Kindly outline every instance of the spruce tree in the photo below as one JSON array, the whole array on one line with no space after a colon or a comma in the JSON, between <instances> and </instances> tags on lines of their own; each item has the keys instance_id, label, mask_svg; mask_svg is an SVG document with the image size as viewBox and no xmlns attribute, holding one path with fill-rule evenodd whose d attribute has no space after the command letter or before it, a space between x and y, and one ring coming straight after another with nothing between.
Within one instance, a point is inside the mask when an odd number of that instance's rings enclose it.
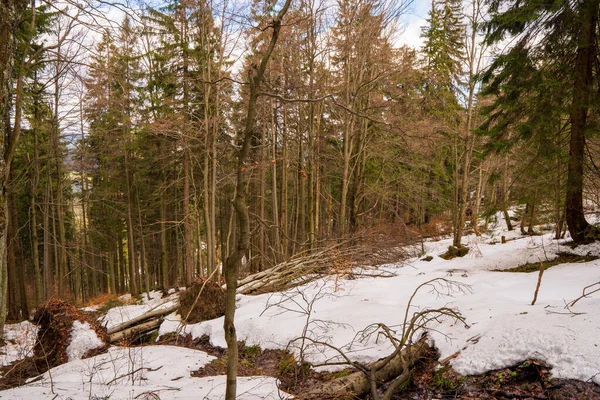
<instances>
[{"instance_id":1,"label":"spruce tree","mask_svg":"<svg viewBox=\"0 0 600 400\"><path fill-rule=\"evenodd\" d=\"M557 100L558 111L568 116L570 128L568 170L566 186L566 220L572 239L578 243L599 236L598 230L587 222L584 214L583 199L586 132L592 128L588 118L592 105L598 102L597 86L592 76L597 75L599 51L597 43L600 0L584 0L576 2L551 1L547 2L531 1L495 0L489 3L490 20L487 24L486 41L491 44L516 37L516 44L510 48L493 63L484 78L484 82L488 87L487 91L496 94L496 117L506 113L505 107L519 108L520 104L516 99L530 96L536 92ZM553 76L554 84L547 85L548 80L539 79L541 73ZM523 117L531 119L545 110L537 109ZM532 134L531 125L522 126L521 134Z\"/></svg>"}]
</instances>

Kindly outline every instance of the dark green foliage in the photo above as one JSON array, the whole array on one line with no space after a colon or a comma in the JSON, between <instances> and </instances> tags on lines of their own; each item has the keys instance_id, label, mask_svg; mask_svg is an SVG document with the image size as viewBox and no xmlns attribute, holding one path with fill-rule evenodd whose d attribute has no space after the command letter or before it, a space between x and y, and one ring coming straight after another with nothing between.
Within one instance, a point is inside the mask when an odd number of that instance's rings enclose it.
<instances>
[{"instance_id":1,"label":"dark green foliage","mask_svg":"<svg viewBox=\"0 0 600 400\"><path fill-rule=\"evenodd\" d=\"M593 119L599 99L597 89L598 61L597 33L600 5L597 0L586 0L577 2L557 1L534 1L493 0L488 4L491 17L485 25L487 44L494 44L511 36L516 43L496 58L482 78L484 93L490 96L492 104L484 110L488 119L479 131L490 136L489 151L503 152L519 141L526 141L533 151L533 160L557 160L553 174L556 208L560 211L561 176L568 170L565 187L566 220L574 240L579 241L584 240L589 226L585 219L582 202L584 165L587 157L584 149L586 137L593 128ZM528 191L529 196L537 197L536 190ZM538 169L533 175L543 176Z\"/></svg>"}]
</instances>

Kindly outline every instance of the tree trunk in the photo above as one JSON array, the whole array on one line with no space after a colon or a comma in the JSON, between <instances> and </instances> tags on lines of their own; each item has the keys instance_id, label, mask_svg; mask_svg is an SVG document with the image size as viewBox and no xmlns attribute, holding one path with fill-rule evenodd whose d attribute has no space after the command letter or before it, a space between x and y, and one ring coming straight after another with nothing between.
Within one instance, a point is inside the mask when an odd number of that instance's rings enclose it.
<instances>
[{"instance_id":1,"label":"tree trunk","mask_svg":"<svg viewBox=\"0 0 600 400\"><path fill-rule=\"evenodd\" d=\"M6 256L8 219L5 193L11 159L6 157L5 150L7 144L5 140L10 136L10 111L12 87L12 79L14 59L15 33L22 14L28 2L20 0L0 0L0 47L0 148L2 152L0 159L0 274L0 338L3 338L7 303L7 261Z\"/></svg>"},{"instance_id":2,"label":"tree trunk","mask_svg":"<svg viewBox=\"0 0 600 400\"><path fill-rule=\"evenodd\" d=\"M513 228L508 211L509 185L508 187L509 177L509 156L507 152L504 161L504 170L502 186L502 209L507 227L507 231L512 231Z\"/></svg>"},{"instance_id":3,"label":"tree trunk","mask_svg":"<svg viewBox=\"0 0 600 400\"><path fill-rule=\"evenodd\" d=\"M184 255L185 259L184 280L185 285L188 286L192 283L194 270L193 266L192 255L191 229L190 214L190 182L189 149L190 148L184 148L184 157L183 162L184 176L183 199L183 210L184 232Z\"/></svg>"},{"instance_id":4,"label":"tree trunk","mask_svg":"<svg viewBox=\"0 0 600 400\"><path fill-rule=\"evenodd\" d=\"M224 320L224 329L228 352L226 394L225 400L236 400L238 351L236 331L234 323L235 313L235 303L238 273L241 261L248 253L250 241L249 215L246 203L247 185L246 163L250 154L251 143L255 133L256 106L258 98L258 91L264 76L267 64L275 48L281 27L282 20L290 5L291 0L287 0L272 23L273 31L269 45L262 57L260 64L251 71L249 78L249 85L250 93L247 108L247 112L242 145L238 157L236 184L236 195L234 199L234 205L238 222L239 235L235 251L228 257L225 264L226 296L226 310Z\"/></svg>"},{"instance_id":5,"label":"tree trunk","mask_svg":"<svg viewBox=\"0 0 600 400\"><path fill-rule=\"evenodd\" d=\"M168 270L168 253L167 249L168 245L167 241L166 212L166 203L165 199L166 193L161 195L160 202L160 270L160 281L162 289L165 290L169 288L170 284Z\"/></svg>"},{"instance_id":6,"label":"tree trunk","mask_svg":"<svg viewBox=\"0 0 600 400\"><path fill-rule=\"evenodd\" d=\"M593 67L596 42L596 30L600 0L586 0L581 3L580 32L578 36L578 44L574 76L573 99L572 108L570 113L571 127L566 197L566 220L572 239L576 242L581 242L587 239L586 234L590 225L585 218L583 204L584 168L585 148L585 134L590 96L593 84Z\"/></svg>"},{"instance_id":7,"label":"tree trunk","mask_svg":"<svg viewBox=\"0 0 600 400\"><path fill-rule=\"evenodd\" d=\"M136 296L139 292L137 274L136 272L137 268L135 258L135 244L134 233L133 210L133 188L132 177L130 174L128 158L129 154L129 150L125 150L125 174L127 190L127 231L128 235L127 240L128 248L128 252L127 256L129 269L129 289L132 295Z\"/></svg>"}]
</instances>

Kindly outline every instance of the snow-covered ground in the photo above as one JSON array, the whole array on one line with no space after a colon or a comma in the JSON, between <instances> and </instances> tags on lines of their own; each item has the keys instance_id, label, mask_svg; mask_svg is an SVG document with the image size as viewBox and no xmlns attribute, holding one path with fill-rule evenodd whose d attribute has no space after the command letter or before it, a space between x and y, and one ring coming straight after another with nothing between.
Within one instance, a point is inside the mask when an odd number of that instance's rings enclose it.
<instances>
[{"instance_id":1,"label":"snow-covered ground","mask_svg":"<svg viewBox=\"0 0 600 400\"><path fill-rule=\"evenodd\" d=\"M83 358L89 351L104 346L104 342L99 338L94 330L88 322L83 322L75 320L73 323L71 334L71 340L66 350L69 361L72 361Z\"/></svg>"},{"instance_id":2,"label":"snow-covered ground","mask_svg":"<svg viewBox=\"0 0 600 400\"><path fill-rule=\"evenodd\" d=\"M285 348L289 342L301 336L304 328L308 327L308 337L341 348L353 361L372 362L392 352L389 342L377 335L365 337L360 332L371 324L380 322L398 329L403 321L406 307L410 297L417 286L432 279L443 278L455 282L450 285L429 286L422 288L413 300L409 315L430 308L450 307L461 312L468 326L448 318L430 323L429 336L439 351L442 359L457 354L450 364L461 374L474 374L509 366L529 358L536 358L549 364L555 377L600 381L600 293L580 301L570 311L564 308L566 303L578 297L585 286L600 281L600 260L585 263L563 264L552 267L544 273L536 305L531 305L539 273L512 273L492 271L513 268L528 262L536 262L554 258L556 253L562 251L600 255L600 244L581 246L574 250L552 239L552 232L539 236L521 237L518 231L506 232L502 222L489 235L481 237L469 236L463 241L472 249L466 257L446 260L439 257L451 243L449 239L425 243L426 254L399 265L389 265L383 268L397 275L389 278L360 277L352 280L326 278L287 292L254 296L239 296L236 320L238 339L267 348ZM184 327L184 331L196 337L209 335L214 345L225 347L223 318ZM316 364L335 358L334 349L304 348L305 357ZM161 325L160 334L175 331L179 324L179 316L173 315ZM501 245L501 235L511 240ZM422 260L428 255L434 258L429 262ZM298 354L300 342L296 342L295 350Z\"/></svg>"},{"instance_id":3,"label":"snow-covered ground","mask_svg":"<svg viewBox=\"0 0 600 400\"><path fill-rule=\"evenodd\" d=\"M121 399L176 399L180 400L215 399L224 398L225 376L194 378L190 376L191 372L200 368L215 358L201 351L171 346L125 347L113 347L105 354L82 360L73 361L54 368L32 382L21 387L0 392L0 399L54 399L58 400ZM278 390L275 378L258 376L238 378L238 399L251 400L261 399L270 400L286 398L286 394Z\"/></svg>"},{"instance_id":4,"label":"snow-covered ground","mask_svg":"<svg viewBox=\"0 0 600 400\"><path fill-rule=\"evenodd\" d=\"M37 335L37 326L27 321L25 321L15 324L9 324L5 325L5 334L4 338L6 342L4 346L0 346L0 366L4 366L9 364L14 361L22 359L33 354L33 348L35 343L35 339Z\"/></svg>"},{"instance_id":5,"label":"snow-covered ground","mask_svg":"<svg viewBox=\"0 0 600 400\"><path fill-rule=\"evenodd\" d=\"M435 279L436 286L425 285L415 296L408 311L409 318L417 311L447 307L460 311L467 325L450 318L432 321L428 326L428 337L439 350L441 359L451 357L450 363L461 374L475 374L512 365L529 358L536 358L551 365L553 376L600 382L600 293L583 299L568 310L564 305L580 296L584 287L600 280L600 260L558 265L545 271L536 304L531 305L539 273L512 273L495 271L554 258L558 252L600 255L600 243L571 248L547 234L522 238L518 230L507 232L501 221L482 237L468 236L463 240L472 249L465 257L446 260L439 257L451 243L449 239L425 242L425 254L402 263L380 267L388 278L357 275L354 279L327 277L287 292L252 296L238 296L236 323L238 339L267 348L284 348L305 331L307 337L339 348L353 360L371 362L389 354L393 349L385 338L377 334L364 335L364 329L372 324L383 323L400 333L410 297L419 285ZM13 399L46 398L82 399L95 398L143 398L142 393L154 393L162 399L223 399L225 384L224 376L193 378L189 374L213 359L202 351L166 346L148 346L141 348L111 348L108 353L84 360L76 360L50 370L42 378L23 387L0 393L0 398ZM157 307L168 307L176 301L175 295L162 299L159 292L153 292L139 304L112 308L104 319L107 326L114 326ZM286 395L278 391L276 379L267 377L239 378L239 399L278 399ZM22 357L32 347L35 328L30 323L8 326L8 336L18 338L1 350L12 355L0 355L3 364ZM183 327L182 331L197 337L208 334L214 345L225 347L222 318ZM335 360L336 351L296 341L292 349L312 362L319 363ZM161 325L160 334L180 330L179 316L173 314ZM501 245L501 235L509 241ZM332 370L340 367L324 366Z\"/></svg>"}]
</instances>

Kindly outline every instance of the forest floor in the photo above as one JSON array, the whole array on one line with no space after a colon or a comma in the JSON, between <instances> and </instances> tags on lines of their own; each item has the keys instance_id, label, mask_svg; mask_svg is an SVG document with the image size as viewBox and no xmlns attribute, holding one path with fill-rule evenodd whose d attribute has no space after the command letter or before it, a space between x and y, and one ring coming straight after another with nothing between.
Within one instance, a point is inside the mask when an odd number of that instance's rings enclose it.
<instances>
[{"instance_id":1,"label":"forest floor","mask_svg":"<svg viewBox=\"0 0 600 400\"><path fill-rule=\"evenodd\" d=\"M428 241L411 249L416 256L402 262L377 267L386 277L369 277L364 273L329 276L287 291L253 296L238 296L236 323L238 339L244 341L240 348L239 399L280 399L303 393L309 386L349 373L340 364L336 348L355 362L372 363L392 352L392 344L381 336L382 324L399 333L406 315L445 307L460 313L462 319L436 319L415 332L416 336L426 332L431 349L418 364L409 386L397 399L461 398L466 399L600 399L600 292L577 300L587 286L589 292L600 286L600 242L573 247L568 240L553 240L553 232L538 226L537 235L522 236L518 229L509 232L500 217L484 235L463 238L469 252L464 257L447 260L440 257L452 242L446 238ZM54 368L25 385L0 392L0 399L48 398L53 399L223 399L226 357L221 318L181 327L180 316L172 313L160 327L158 342L136 347L113 346L106 353L82 360L74 360ZM34 325L23 322L7 327L6 342L0 349L1 375L31 352L36 330ZM101 317L104 324L113 326L157 307L167 307L175 301L176 293L163 298L160 292L153 292L139 304L113 307ZM296 365L298 359L321 366L313 370ZM531 305L540 275L539 270L544 270L535 305ZM310 344L310 340L327 343L330 347Z\"/></svg>"}]
</instances>

